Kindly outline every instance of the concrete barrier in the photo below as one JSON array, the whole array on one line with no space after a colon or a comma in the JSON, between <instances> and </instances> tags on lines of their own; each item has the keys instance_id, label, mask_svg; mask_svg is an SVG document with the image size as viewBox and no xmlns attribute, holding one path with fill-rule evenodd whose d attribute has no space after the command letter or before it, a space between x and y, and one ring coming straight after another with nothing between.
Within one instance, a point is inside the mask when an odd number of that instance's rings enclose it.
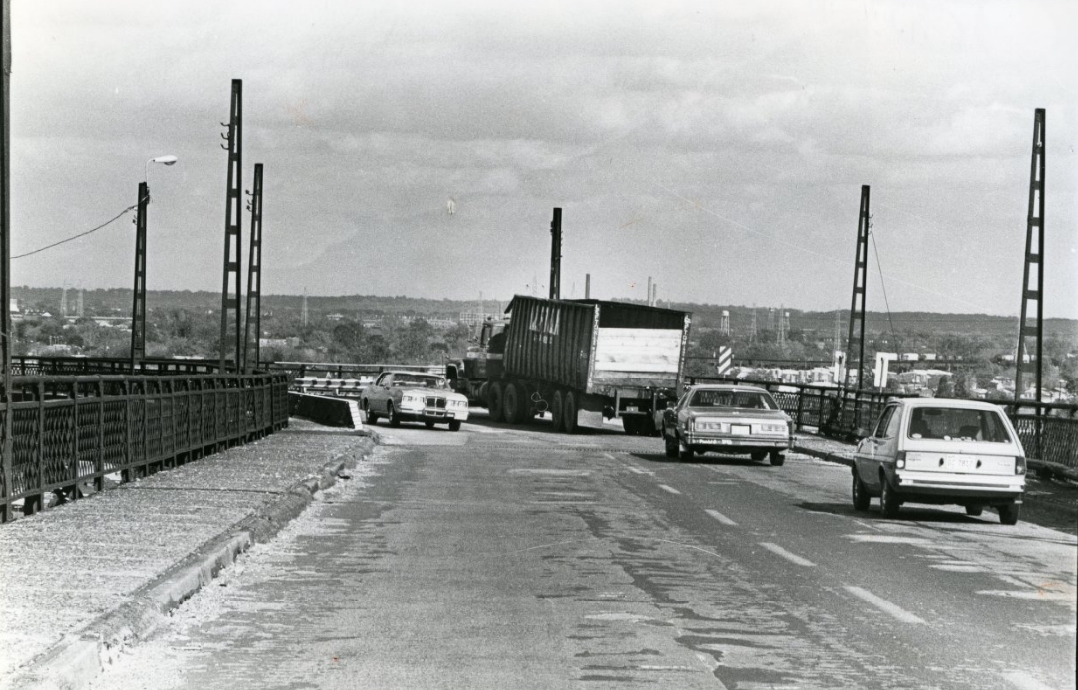
<instances>
[{"instance_id":1,"label":"concrete barrier","mask_svg":"<svg viewBox=\"0 0 1078 690\"><path fill-rule=\"evenodd\" d=\"M361 412L357 401L352 399L335 397L331 395L321 395L293 392L289 392L290 411L291 415L305 418L326 425L348 427L356 429L363 428Z\"/></svg>"}]
</instances>

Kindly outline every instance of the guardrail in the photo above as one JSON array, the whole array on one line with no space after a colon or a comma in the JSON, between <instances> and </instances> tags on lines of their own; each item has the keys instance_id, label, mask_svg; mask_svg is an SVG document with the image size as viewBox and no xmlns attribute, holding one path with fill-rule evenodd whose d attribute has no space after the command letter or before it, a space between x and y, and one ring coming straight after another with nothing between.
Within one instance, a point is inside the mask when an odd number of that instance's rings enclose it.
<instances>
[{"instance_id":1,"label":"guardrail","mask_svg":"<svg viewBox=\"0 0 1078 690\"><path fill-rule=\"evenodd\" d=\"M16 502L21 501L24 515L48 506L45 497L52 492L66 500L77 498L91 486L98 492L106 488L106 476L117 475L121 483L257 438L287 426L289 409L286 375L280 374L209 374L189 376L115 376L13 377L11 408L0 403L0 430L5 429L6 415L12 415L11 454L0 454L0 521L10 521Z\"/></svg>"},{"instance_id":2,"label":"guardrail","mask_svg":"<svg viewBox=\"0 0 1078 690\"><path fill-rule=\"evenodd\" d=\"M769 381L707 377L687 377L687 383L708 382L735 383L754 385L768 389L781 409L791 416L798 430L808 429L849 440L857 440L869 434L871 426L888 400L912 396L900 394L860 391L842 391L837 388ZM999 401L1000 405L1014 424L1031 465L1043 471L1058 473L1078 480L1078 405L1024 401L1016 404Z\"/></svg>"},{"instance_id":3,"label":"guardrail","mask_svg":"<svg viewBox=\"0 0 1078 690\"><path fill-rule=\"evenodd\" d=\"M12 356L11 371L13 376L77 376L100 375L155 375L202 374L218 373L219 361L198 359L186 360L164 359L151 359L138 361L133 364L130 358L46 357Z\"/></svg>"},{"instance_id":4,"label":"guardrail","mask_svg":"<svg viewBox=\"0 0 1078 690\"><path fill-rule=\"evenodd\" d=\"M273 362L265 365L267 370L287 372L291 378L300 378L320 376L330 378L358 378L367 376L373 377L385 371L410 371L422 373L445 374L445 364L415 365L327 363L299 362Z\"/></svg>"}]
</instances>

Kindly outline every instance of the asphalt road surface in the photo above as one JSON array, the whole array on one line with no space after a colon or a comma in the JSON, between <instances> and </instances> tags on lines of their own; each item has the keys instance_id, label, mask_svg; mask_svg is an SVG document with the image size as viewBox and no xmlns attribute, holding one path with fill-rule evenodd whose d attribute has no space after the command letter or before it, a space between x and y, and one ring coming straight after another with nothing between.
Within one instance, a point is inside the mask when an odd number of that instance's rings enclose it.
<instances>
[{"instance_id":1,"label":"asphalt road surface","mask_svg":"<svg viewBox=\"0 0 1078 690\"><path fill-rule=\"evenodd\" d=\"M1075 688L1076 537L1027 523L1003 527L994 511L970 518L957 508L906 505L896 521L851 509L848 468L793 454L784 467L708 455L688 464L665 459L660 441L606 432L559 435L541 422L525 431L475 420L460 431L377 425L385 445L347 481L342 481L270 543L258 546L174 614L155 636L122 656L94 683L94 688L945 688Z\"/></svg>"}]
</instances>

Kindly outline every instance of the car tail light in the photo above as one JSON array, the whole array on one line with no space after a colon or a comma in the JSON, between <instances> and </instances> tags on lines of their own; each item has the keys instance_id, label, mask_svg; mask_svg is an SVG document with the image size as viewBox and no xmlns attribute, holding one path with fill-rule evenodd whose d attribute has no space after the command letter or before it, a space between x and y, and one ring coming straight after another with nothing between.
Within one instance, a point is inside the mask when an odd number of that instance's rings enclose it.
<instances>
[{"instance_id":1,"label":"car tail light","mask_svg":"<svg viewBox=\"0 0 1078 690\"><path fill-rule=\"evenodd\" d=\"M1026 473L1026 458L1022 456L1017 456L1015 459L1015 475L1021 475Z\"/></svg>"},{"instance_id":2,"label":"car tail light","mask_svg":"<svg viewBox=\"0 0 1078 690\"><path fill-rule=\"evenodd\" d=\"M896 469L904 469L906 465L906 451L898 451L895 456L896 464Z\"/></svg>"}]
</instances>

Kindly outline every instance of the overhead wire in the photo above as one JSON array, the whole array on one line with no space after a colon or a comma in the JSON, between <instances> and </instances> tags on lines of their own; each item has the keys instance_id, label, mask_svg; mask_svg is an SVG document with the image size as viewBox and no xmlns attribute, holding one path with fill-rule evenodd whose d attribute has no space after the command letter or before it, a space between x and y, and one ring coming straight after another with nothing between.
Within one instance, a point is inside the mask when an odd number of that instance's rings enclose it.
<instances>
[{"instance_id":1,"label":"overhead wire","mask_svg":"<svg viewBox=\"0 0 1078 690\"><path fill-rule=\"evenodd\" d=\"M47 250L93 233L106 227L133 210L138 209L138 203L124 209L118 214L109 220L94 228L59 241L22 254L10 257L16 259L27 257Z\"/></svg>"}]
</instances>

